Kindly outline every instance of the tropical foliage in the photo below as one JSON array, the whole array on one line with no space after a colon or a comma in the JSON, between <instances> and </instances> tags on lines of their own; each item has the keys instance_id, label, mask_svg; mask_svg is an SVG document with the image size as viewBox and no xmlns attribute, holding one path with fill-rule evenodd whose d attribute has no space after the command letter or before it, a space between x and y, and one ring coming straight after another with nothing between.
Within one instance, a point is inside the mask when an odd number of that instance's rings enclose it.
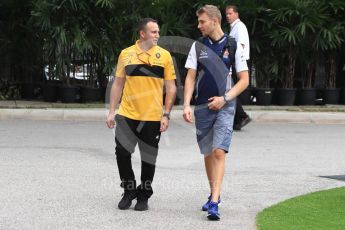
<instances>
[{"instance_id":1,"label":"tropical foliage","mask_svg":"<svg viewBox=\"0 0 345 230\"><path fill-rule=\"evenodd\" d=\"M29 22L31 9L32 9L30 1L21 0L23 1L0 1L0 69L1 67L0 76L0 84L8 84L10 88L14 85L18 85L22 82L31 82L39 77L40 72L42 68L42 41L36 32L34 27Z\"/></svg>"},{"instance_id":2,"label":"tropical foliage","mask_svg":"<svg viewBox=\"0 0 345 230\"><path fill-rule=\"evenodd\" d=\"M36 82L43 79L41 75L44 66L49 66L49 80L60 80L66 85L81 84L94 87L101 87L107 84L107 77L111 75L119 52L137 39L136 25L139 19L145 17L153 17L159 21L162 36L180 36L196 39L199 35L195 13L197 8L210 2L205 0L129 0L125 1L117 0L4 0L0 2L0 64L1 68L0 79L12 88L22 82ZM258 86L269 86L274 79L276 85L288 88L299 86L310 88L315 84L316 69L321 67L325 69L325 87L337 87L337 80L341 75L344 63L339 57L344 49L345 35L344 28L345 4L343 0L243 0L232 0L231 4L238 4L240 8L240 16L247 26L251 42L251 61L255 67ZM84 81L77 81L74 77L78 68L83 68ZM228 0L216 0L211 3L219 6L223 13ZM227 31L228 25L224 17L222 27Z\"/></svg>"},{"instance_id":3,"label":"tropical foliage","mask_svg":"<svg viewBox=\"0 0 345 230\"><path fill-rule=\"evenodd\" d=\"M302 81L302 87L310 88L315 84L314 79L317 65L327 69L326 74L333 77L328 77L327 86L330 87L335 81L337 56L340 51L340 47L344 46L344 24L342 19L344 16L344 2L336 0L332 1L306 0L268 0L263 2L255 1L245 2L246 12L241 5L242 12L241 16L242 20L246 22L250 35L251 43L251 60L255 63L257 82L259 87L266 87L270 80L276 77L277 85L287 88L293 88L298 81Z\"/></svg>"}]
</instances>

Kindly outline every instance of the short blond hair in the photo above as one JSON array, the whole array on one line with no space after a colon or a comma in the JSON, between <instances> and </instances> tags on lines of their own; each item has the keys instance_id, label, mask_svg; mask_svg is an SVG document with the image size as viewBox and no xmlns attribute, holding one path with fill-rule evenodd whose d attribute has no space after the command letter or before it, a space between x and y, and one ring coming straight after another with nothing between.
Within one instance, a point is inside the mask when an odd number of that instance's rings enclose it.
<instances>
[{"instance_id":1,"label":"short blond hair","mask_svg":"<svg viewBox=\"0 0 345 230\"><path fill-rule=\"evenodd\" d=\"M201 14L206 13L207 16L212 19L215 18L219 21L219 24L221 24L222 16L220 11L217 6L211 5L205 5L196 11L196 15L199 16Z\"/></svg>"}]
</instances>

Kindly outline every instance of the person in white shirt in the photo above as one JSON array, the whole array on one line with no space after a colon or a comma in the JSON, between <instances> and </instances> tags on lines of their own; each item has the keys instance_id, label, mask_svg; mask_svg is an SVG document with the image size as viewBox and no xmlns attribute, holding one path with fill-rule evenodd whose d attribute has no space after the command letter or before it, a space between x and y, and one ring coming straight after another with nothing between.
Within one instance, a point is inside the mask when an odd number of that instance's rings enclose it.
<instances>
[{"instance_id":1,"label":"person in white shirt","mask_svg":"<svg viewBox=\"0 0 345 230\"><path fill-rule=\"evenodd\" d=\"M245 24L240 20L239 16L238 7L234 5L228 5L225 11L227 20L230 25L230 30L229 34L232 38L233 36L237 42L241 44L244 50L245 59L248 61L250 58L250 47L248 31ZM244 110L240 101L238 97L237 99L236 110L234 121L234 125L233 129L236 130L241 130L241 128L248 124L251 120L249 116Z\"/></svg>"},{"instance_id":2,"label":"person in white shirt","mask_svg":"<svg viewBox=\"0 0 345 230\"><path fill-rule=\"evenodd\" d=\"M250 47L248 31L246 25L240 20L239 16L238 7L233 5L230 5L226 7L226 18L230 25L230 31L229 35L235 38L236 41L242 44L244 51L246 60L250 60Z\"/></svg>"}]
</instances>

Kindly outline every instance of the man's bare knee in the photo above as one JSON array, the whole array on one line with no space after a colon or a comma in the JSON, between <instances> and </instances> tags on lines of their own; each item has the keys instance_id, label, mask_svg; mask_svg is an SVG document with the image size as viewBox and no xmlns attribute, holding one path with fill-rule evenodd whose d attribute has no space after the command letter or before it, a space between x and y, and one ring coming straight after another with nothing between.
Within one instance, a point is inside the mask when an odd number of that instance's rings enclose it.
<instances>
[{"instance_id":1,"label":"man's bare knee","mask_svg":"<svg viewBox=\"0 0 345 230\"><path fill-rule=\"evenodd\" d=\"M225 159L225 151L221 149L215 149L213 152L213 156L218 160L222 160Z\"/></svg>"}]
</instances>

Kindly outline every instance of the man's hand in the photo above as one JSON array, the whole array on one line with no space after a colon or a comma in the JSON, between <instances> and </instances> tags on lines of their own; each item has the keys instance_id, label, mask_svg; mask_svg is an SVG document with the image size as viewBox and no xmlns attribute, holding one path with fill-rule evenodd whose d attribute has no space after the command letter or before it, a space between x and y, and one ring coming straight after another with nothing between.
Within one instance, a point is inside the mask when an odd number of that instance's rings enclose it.
<instances>
[{"instance_id":1,"label":"man's hand","mask_svg":"<svg viewBox=\"0 0 345 230\"><path fill-rule=\"evenodd\" d=\"M110 127L110 129L114 128L115 124L115 119L114 121L115 115L115 113L110 113L110 111L107 117L106 123L109 129Z\"/></svg>"},{"instance_id":2,"label":"man's hand","mask_svg":"<svg viewBox=\"0 0 345 230\"><path fill-rule=\"evenodd\" d=\"M184 120L187 122L191 123L193 121L192 118L193 120L192 110L190 106L188 105L186 106L184 106L183 115Z\"/></svg>"},{"instance_id":3,"label":"man's hand","mask_svg":"<svg viewBox=\"0 0 345 230\"><path fill-rule=\"evenodd\" d=\"M167 116L162 116L160 124L160 132L163 132L167 130L169 125L169 120Z\"/></svg>"},{"instance_id":4,"label":"man's hand","mask_svg":"<svg viewBox=\"0 0 345 230\"><path fill-rule=\"evenodd\" d=\"M226 102L222 96L221 97L215 96L216 97L212 97L207 100L211 103L208 103L208 108L212 110L220 110L226 103Z\"/></svg>"}]
</instances>

